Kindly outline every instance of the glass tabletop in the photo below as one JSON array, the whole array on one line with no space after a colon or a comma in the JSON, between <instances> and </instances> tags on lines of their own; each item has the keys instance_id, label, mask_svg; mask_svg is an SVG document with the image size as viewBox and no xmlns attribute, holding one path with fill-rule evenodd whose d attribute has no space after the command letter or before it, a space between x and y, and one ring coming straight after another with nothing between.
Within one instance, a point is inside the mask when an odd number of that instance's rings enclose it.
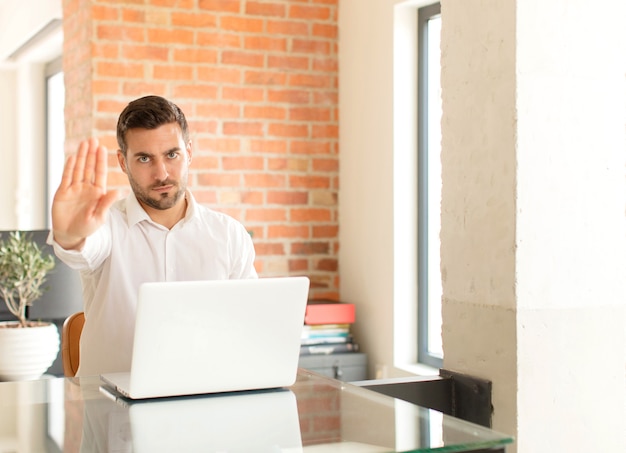
<instances>
[{"instance_id":1,"label":"glass tabletop","mask_svg":"<svg viewBox=\"0 0 626 453\"><path fill-rule=\"evenodd\" d=\"M102 388L98 377L72 378L53 378L34 381L0 383L0 450L38 452L168 452L175 451L196 452L298 452L311 453L344 452L370 453L381 452L452 452L503 447L513 441L510 436L356 386L335 380L304 370L299 370L296 384L286 389L156 399L136 402L114 397Z\"/></svg>"}]
</instances>

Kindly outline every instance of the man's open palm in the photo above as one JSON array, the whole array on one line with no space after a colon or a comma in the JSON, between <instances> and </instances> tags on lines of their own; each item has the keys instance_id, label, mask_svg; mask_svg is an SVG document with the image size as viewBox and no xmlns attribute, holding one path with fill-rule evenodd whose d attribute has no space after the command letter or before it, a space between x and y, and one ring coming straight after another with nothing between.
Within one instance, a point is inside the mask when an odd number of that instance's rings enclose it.
<instances>
[{"instance_id":1,"label":"man's open palm","mask_svg":"<svg viewBox=\"0 0 626 453\"><path fill-rule=\"evenodd\" d=\"M51 214L54 238L63 248L70 249L80 247L85 238L97 230L105 221L107 212L118 196L115 191L107 192L107 150L104 146L100 146L97 139L93 138L89 140L81 142L77 153L67 159L64 169L61 183L54 197Z\"/></svg>"}]
</instances>

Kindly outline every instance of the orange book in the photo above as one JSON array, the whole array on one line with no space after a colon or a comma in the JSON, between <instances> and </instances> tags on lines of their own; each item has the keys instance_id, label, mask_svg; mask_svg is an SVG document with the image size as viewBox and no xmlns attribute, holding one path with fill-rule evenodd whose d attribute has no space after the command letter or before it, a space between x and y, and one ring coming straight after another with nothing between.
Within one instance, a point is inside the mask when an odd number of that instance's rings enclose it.
<instances>
[{"instance_id":1,"label":"orange book","mask_svg":"<svg viewBox=\"0 0 626 453\"><path fill-rule=\"evenodd\" d=\"M332 324L350 324L355 322L355 304L347 303L319 300L312 300L307 303L304 323L307 325Z\"/></svg>"}]
</instances>

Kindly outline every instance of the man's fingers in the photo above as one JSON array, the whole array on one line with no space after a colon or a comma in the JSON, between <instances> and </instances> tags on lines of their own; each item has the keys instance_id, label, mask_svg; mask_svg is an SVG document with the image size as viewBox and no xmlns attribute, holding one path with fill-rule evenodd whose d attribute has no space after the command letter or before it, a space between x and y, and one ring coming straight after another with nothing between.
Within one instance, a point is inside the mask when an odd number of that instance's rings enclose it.
<instances>
[{"instance_id":1,"label":"man's fingers","mask_svg":"<svg viewBox=\"0 0 626 453\"><path fill-rule=\"evenodd\" d=\"M94 182L96 186L101 188L106 191L107 181L107 156L108 152L106 147L102 146L98 146L96 155L95 170L95 178Z\"/></svg>"},{"instance_id":2,"label":"man's fingers","mask_svg":"<svg viewBox=\"0 0 626 453\"><path fill-rule=\"evenodd\" d=\"M89 141L82 141L80 144L76 154L76 159L74 167L73 176L73 183L78 183L83 182L84 178L84 173L86 158L88 152L89 146Z\"/></svg>"},{"instance_id":3,"label":"man's fingers","mask_svg":"<svg viewBox=\"0 0 626 453\"><path fill-rule=\"evenodd\" d=\"M94 175L96 171L96 159L97 153L99 148L95 139L90 139L86 157L83 178L83 182L89 184L93 183Z\"/></svg>"},{"instance_id":4,"label":"man's fingers","mask_svg":"<svg viewBox=\"0 0 626 453\"><path fill-rule=\"evenodd\" d=\"M116 200L118 196L117 190L112 190L103 195L100 199L94 213L94 217L103 221L104 218L107 212Z\"/></svg>"},{"instance_id":5,"label":"man's fingers","mask_svg":"<svg viewBox=\"0 0 626 453\"><path fill-rule=\"evenodd\" d=\"M75 165L76 157L75 155L70 155L67 159L64 168L61 182L59 188L61 190L67 190L71 186L72 182L72 177Z\"/></svg>"}]
</instances>

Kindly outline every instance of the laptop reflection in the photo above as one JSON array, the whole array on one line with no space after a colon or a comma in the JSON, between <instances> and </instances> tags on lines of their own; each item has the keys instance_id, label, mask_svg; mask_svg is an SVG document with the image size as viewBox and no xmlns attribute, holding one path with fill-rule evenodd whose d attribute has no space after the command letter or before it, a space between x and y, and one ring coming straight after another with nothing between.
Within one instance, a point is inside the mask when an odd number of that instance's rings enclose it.
<instances>
[{"instance_id":1,"label":"laptop reflection","mask_svg":"<svg viewBox=\"0 0 626 453\"><path fill-rule=\"evenodd\" d=\"M85 401L84 425L81 451L112 452L170 452L174 451L195 452L231 452L235 453L254 452L302 452L302 443L295 395L289 389L272 390L134 401L109 395L109 399ZM100 388L103 393L108 391L104 388Z\"/></svg>"}]
</instances>

